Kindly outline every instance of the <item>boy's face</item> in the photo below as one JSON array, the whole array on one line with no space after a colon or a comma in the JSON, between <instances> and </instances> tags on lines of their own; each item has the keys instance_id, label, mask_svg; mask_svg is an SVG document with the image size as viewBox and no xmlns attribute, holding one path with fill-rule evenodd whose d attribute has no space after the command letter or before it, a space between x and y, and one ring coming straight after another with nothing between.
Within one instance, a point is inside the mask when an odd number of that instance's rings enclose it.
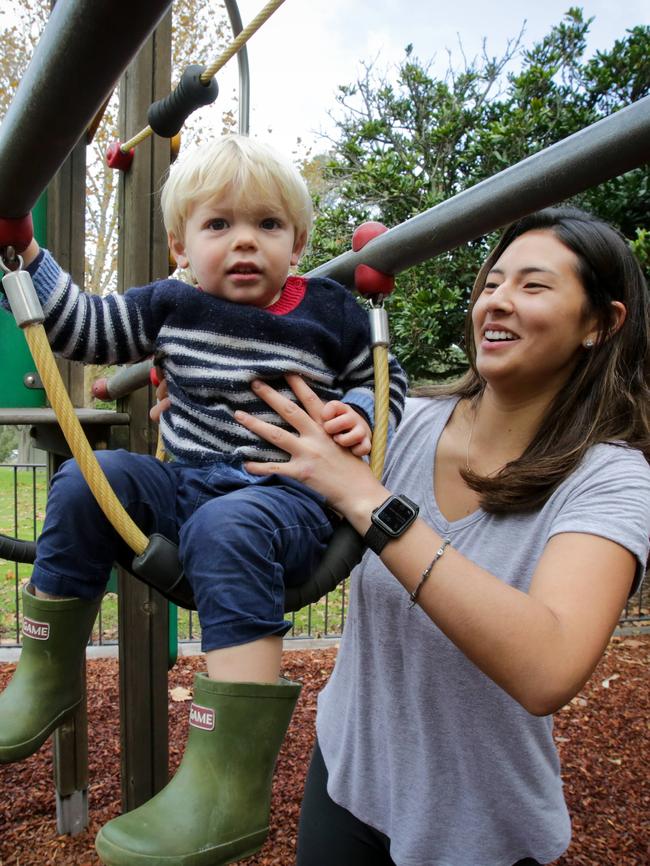
<instances>
[{"instance_id":1,"label":"boy's face","mask_svg":"<svg viewBox=\"0 0 650 866\"><path fill-rule=\"evenodd\" d=\"M170 248L179 266L191 269L200 288L205 292L235 303L265 307L275 302L279 297L287 277L290 266L297 264L305 242L305 238L296 238L294 228L282 206L252 211L241 207L229 194L221 198L195 206L186 223L185 236L182 241L169 236Z\"/></svg>"}]
</instances>

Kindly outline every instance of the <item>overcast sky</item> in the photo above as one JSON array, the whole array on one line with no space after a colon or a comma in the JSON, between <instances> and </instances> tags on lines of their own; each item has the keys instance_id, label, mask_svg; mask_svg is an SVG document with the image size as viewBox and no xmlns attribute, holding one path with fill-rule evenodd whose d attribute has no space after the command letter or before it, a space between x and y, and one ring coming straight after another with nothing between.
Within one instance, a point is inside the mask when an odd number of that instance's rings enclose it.
<instances>
[{"instance_id":1,"label":"overcast sky","mask_svg":"<svg viewBox=\"0 0 650 866\"><path fill-rule=\"evenodd\" d=\"M491 4L478 0L287 0L248 42L251 85L251 135L268 138L283 150L294 150L297 138L314 142L317 131L331 129L328 112L335 108L336 87L354 81L362 61L376 60L378 68L387 69L401 60L405 46L412 42L415 55L424 62L435 58L433 69L443 75L448 63L447 48L458 65L461 59L458 43L459 37L469 60L480 52L483 38L487 39L488 54L502 56L508 40L516 36L526 20L525 46L544 36L572 4L583 7L586 16L594 16L589 43L589 52L610 47L629 28L639 24L650 24L650 0L587 0L583 3L567 0L500 0ZM224 97L237 86L237 62L234 58L218 76ZM238 0L244 27L264 7L266 0Z\"/></svg>"}]
</instances>

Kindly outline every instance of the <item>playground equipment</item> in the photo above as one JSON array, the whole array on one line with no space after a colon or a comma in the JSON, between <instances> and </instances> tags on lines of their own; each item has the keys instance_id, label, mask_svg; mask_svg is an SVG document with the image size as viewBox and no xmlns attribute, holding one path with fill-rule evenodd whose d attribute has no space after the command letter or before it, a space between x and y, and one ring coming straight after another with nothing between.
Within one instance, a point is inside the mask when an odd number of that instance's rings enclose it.
<instances>
[{"instance_id":1,"label":"playground equipment","mask_svg":"<svg viewBox=\"0 0 650 866\"><path fill-rule=\"evenodd\" d=\"M52 404L64 407L58 413L65 436L73 451L80 449L86 454L90 467L86 476L92 486L100 485L100 501L111 500L112 494L98 469L83 435L77 418L65 394L65 390L49 354L47 342L40 326L42 315L35 297L29 293L29 278L20 268L12 270L13 264L9 258L3 269L8 271L3 282L18 318L25 328L33 353L39 360L39 366L43 373L43 379L48 382L48 391ZM30 239L29 215L17 216L30 199L26 197L19 204L9 203L5 212L11 214L2 224L1 246L11 246L18 250ZM358 559L362 549L359 539L348 528L343 530L344 548L352 546L352 556L342 557L336 553L337 544L334 555L344 567L336 581L345 576ZM382 308L378 306L372 311L377 346L375 352L385 365L387 334ZM144 553L148 542L127 517L125 530L121 532L138 554ZM390 279L383 277L381 287L381 294L387 294ZM84 821L83 814L86 807L84 800L81 807L82 817L74 821L73 830ZM380 450L382 460L379 464L374 457L377 473L382 470L384 444ZM20 118L9 127L9 133L13 133L16 127L20 127ZM61 830L70 829L65 819L58 823ZM324 592L317 579L315 583L318 597ZM59 21L57 25L65 32L66 28ZM359 245L371 236L366 233ZM37 51L33 63L40 59ZM277 7L279 3L275 2L269 6ZM329 576L328 587L333 582ZM18 555L15 548L11 555ZM303 605L301 599L296 607ZM175 573L174 582L179 579ZM16 100L20 100L20 90Z\"/></svg>"},{"instance_id":2,"label":"playground equipment","mask_svg":"<svg viewBox=\"0 0 650 866\"><path fill-rule=\"evenodd\" d=\"M647 141L650 130L650 99L645 99L450 200L375 239L364 248L344 255L315 271L315 275L327 275L350 284L357 265L366 265L388 274L393 274L500 226L517 217L571 195L641 164L648 159ZM57 104L50 75L31 77L32 84L21 88L7 117L11 119L8 130L0 127L0 172L0 212L17 221L23 219L48 179L47 172L58 167L74 144L77 136L63 129L48 160L36 159L39 139L37 132L47 121L46 103ZM151 13L154 22L140 21L140 37L133 33L131 19L128 23L129 35L116 34L117 42L123 39L135 51L169 4L141 3L139 7L143 19L145 9ZM58 7L69 12L72 7L94 19L95 11L103 22L93 30L99 45L113 29L102 16L108 4L59 1ZM12 186L7 180L21 175L20 165L39 165L40 181L30 174L32 190L17 196L10 194L6 203L1 198ZM86 99L87 107L81 127L88 122L105 96L106 88L99 87L103 96ZM85 52L84 59L86 74L74 63L74 77L82 77L94 86L90 70L94 64ZM38 83L50 96L33 104L26 93ZM69 35L75 15L66 16L62 13L56 26ZM41 51L38 63L41 70L56 62L56 50L49 57ZM75 44L67 44L65 54L71 62L75 55ZM123 183L132 187L142 179L134 175ZM121 259L129 263L129 249L122 249ZM123 58L128 51L122 44L116 55ZM165 716L153 716L159 730ZM114 76L105 75L103 80L116 77L120 70L113 64ZM111 44L111 63L115 62L115 44ZM125 282L145 281L148 277L132 280L126 277ZM157 602L139 600L135 606ZM82 119L77 107L74 113L78 121ZM50 167L43 173L44 161ZM134 262L136 251L130 250ZM147 691L154 691L148 682Z\"/></svg>"}]
</instances>

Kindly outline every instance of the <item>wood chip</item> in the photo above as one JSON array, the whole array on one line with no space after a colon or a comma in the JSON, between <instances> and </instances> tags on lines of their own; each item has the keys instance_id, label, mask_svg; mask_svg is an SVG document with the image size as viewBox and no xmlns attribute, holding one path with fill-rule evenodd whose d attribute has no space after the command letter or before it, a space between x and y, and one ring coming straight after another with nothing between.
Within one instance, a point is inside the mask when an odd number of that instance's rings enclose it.
<instances>
[{"instance_id":1,"label":"wood chip","mask_svg":"<svg viewBox=\"0 0 650 866\"><path fill-rule=\"evenodd\" d=\"M581 695L555 716L555 736L561 756L566 796L573 823L573 839L569 850L553 866L637 866L647 863L648 815L650 792L648 720L650 716L650 665L640 666L632 676L620 676L620 653L643 661L650 654L650 634L613 642ZM119 765L118 668L116 659L99 659L88 662L90 791L89 798L90 826L75 838L57 836L51 750L47 744L35 755L20 764L0 765L0 788L6 795L0 799L0 865L5 866L101 866L94 849L94 837L101 826L120 811ZM317 693L325 684L334 664L336 649L291 651L284 653L284 675L302 681L303 689L278 762L274 783L270 835L262 850L245 861L246 866L290 866L294 863L298 815L306 770L314 740L315 705ZM170 769L174 770L180 761L187 734L187 706L184 700L169 703ZM190 692L195 672L204 669L202 657L183 657L169 675L170 692L180 688ZM14 665L0 665L0 688L5 686ZM617 677L616 688L604 689L602 684Z\"/></svg>"}]
</instances>

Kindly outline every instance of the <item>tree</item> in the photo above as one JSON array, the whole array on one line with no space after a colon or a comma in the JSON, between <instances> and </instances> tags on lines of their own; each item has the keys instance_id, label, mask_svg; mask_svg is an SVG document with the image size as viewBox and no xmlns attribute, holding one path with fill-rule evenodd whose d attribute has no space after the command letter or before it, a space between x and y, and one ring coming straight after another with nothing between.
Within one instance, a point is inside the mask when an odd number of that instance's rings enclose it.
<instances>
[{"instance_id":1,"label":"tree","mask_svg":"<svg viewBox=\"0 0 650 866\"><path fill-rule=\"evenodd\" d=\"M18 444L18 431L16 427L10 426L0 426L0 463L4 463L9 462L13 451L17 450Z\"/></svg>"},{"instance_id":2,"label":"tree","mask_svg":"<svg viewBox=\"0 0 650 866\"><path fill-rule=\"evenodd\" d=\"M585 59L586 39L592 19L585 20L581 10L572 7L544 39L526 49L522 33L512 39L501 58L490 57L484 44L482 55L455 68L450 57L449 72L441 79L432 76L431 65L414 57L411 45L392 76L378 71L373 63L365 63L356 83L339 88L336 130L327 159L310 163L309 170L319 176L318 211L311 251L304 264L310 268L348 249L353 228L364 219L377 219L392 227L590 124L650 92L650 27L635 27L609 49ZM413 379L448 376L457 372L466 364L458 347L462 339L462 325L473 280L493 238L483 238L397 276L397 289L390 300L394 349ZM574 201L617 225L634 242L637 253L648 260L650 219L649 168L643 167L582 194ZM508 71L517 59L519 71Z\"/></svg>"}]
</instances>

